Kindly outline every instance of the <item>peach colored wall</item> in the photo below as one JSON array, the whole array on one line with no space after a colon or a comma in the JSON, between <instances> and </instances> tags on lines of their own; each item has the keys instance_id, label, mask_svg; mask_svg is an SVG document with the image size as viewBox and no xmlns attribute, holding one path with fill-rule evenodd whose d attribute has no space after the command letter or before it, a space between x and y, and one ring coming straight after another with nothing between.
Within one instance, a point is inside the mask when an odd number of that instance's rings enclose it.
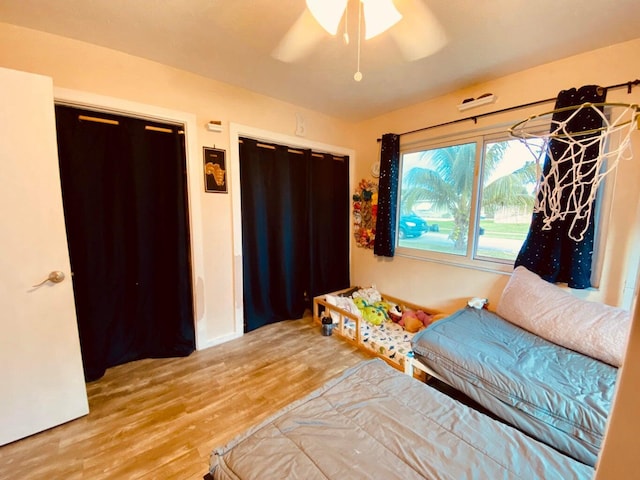
<instances>
[{"instance_id":1,"label":"peach colored wall","mask_svg":"<svg viewBox=\"0 0 640 480\"><path fill-rule=\"evenodd\" d=\"M470 87L460 91L389 113L359 124L356 149L360 160L356 167L355 178L369 177L369 166L379 155L376 139L386 132L401 133L473 115L548 98L554 98L560 90L587 84L613 85L638 78L640 59L640 38L632 41L544 65ZM446 265L397 256L392 259L375 258L371 251L359 248L354 245L352 259L352 281L359 285L374 284L382 291L424 305L448 311L464 306L468 298L473 296L488 297L494 308L507 279L508 275ZM640 241L640 227L634 222L640 196L640 160L622 162L611 182L615 182L612 211L607 230L606 246L600 289L593 291L575 293L582 297L628 308L633 292ZM503 123L509 126L534 113L541 113L554 108L552 103L527 110L519 110L478 120L477 128ZM450 127L434 129L426 133L402 136L401 147L422 138L434 137L475 127L472 121L468 121ZM460 113L456 107L464 98L475 97L488 92L494 93L498 97L497 103ZM626 89L609 91L607 100L640 104L640 87L635 87L629 96ZM634 132L633 150L640 153L640 132Z\"/></svg>"},{"instance_id":2,"label":"peach colored wall","mask_svg":"<svg viewBox=\"0 0 640 480\"><path fill-rule=\"evenodd\" d=\"M404 132L470 115L555 96L560 89L591 83L607 85L636 78L640 55L640 39L587 53L490 81L354 125L235 87L152 62L93 45L6 24L0 24L0 44L12 47L0 49L0 66L52 76L55 86L118 98L194 114L197 122L197 148L214 145L229 152L229 121L286 135L294 135L296 112L305 116L308 140L355 149L357 154L354 179L369 177L369 165L379 156L377 139L385 132ZM379 289L415 302L444 310L458 309L471 296L487 296L495 306L508 275L446 265L398 256L393 259L380 259L352 243L352 284L377 284ZM204 279L200 301L206 306L205 330L208 343L235 333L234 300L240 295L233 288L234 269L231 195L206 194L201 190L195 194L201 207L202 232L199 241L204 251ZM633 221L638 202L639 162L623 162L616 173L614 199L607 239L601 286L597 291L577 293L588 298L628 307L636 271L629 267L637 259L640 230ZM461 113L455 107L464 98L477 96L490 91L499 97L496 104ZM478 126L500 123L514 123L537 109L480 119ZM608 94L609 101L640 102L640 88L635 88L631 96L622 89ZM208 120L222 120L224 133L210 133L203 127ZM428 135L439 135L473 127L472 121L432 132ZM403 136L403 144L424 136ZM640 148L638 135L634 135L634 150Z\"/></svg>"},{"instance_id":3,"label":"peach colored wall","mask_svg":"<svg viewBox=\"0 0 640 480\"><path fill-rule=\"evenodd\" d=\"M190 114L196 117L196 152L188 154L192 162L200 162L202 146L213 146L230 151L229 138L229 122L247 125L280 135L295 136L296 114L301 114L305 118L306 137L301 140L348 148L353 144L353 125L333 118L239 88L211 80L170 67L115 51L73 40L11 25L0 23L0 66L45 75L53 78L55 88L89 93L116 99L115 104L126 101ZM199 212L201 218L195 219L201 226L201 231L192 232L192 241L202 252L202 271L195 280L198 297L196 302L199 313L197 328L200 347L210 346L242 334L242 319L237 318L236 303L241 301L241 292L237 292L234 286L233 225L232 191L227 195L205 193L200 189L192 189L190 202L198 206L191 212ZM204 125L211 120L221 120L225 130L221 133L208 132ZM188 137L195 133L187 131Z\"/></svg>"}]
</instances>

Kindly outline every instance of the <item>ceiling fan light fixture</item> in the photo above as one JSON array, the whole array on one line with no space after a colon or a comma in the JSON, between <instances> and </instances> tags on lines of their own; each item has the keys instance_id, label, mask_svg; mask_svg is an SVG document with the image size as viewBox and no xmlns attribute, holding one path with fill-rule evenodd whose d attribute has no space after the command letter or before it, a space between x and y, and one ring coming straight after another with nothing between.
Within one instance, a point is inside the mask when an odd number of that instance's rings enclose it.
<instances>
[{"instance_id":1,"label":"ceiling fan light fixture","mask_svg":"<svg viewBox=\"0 0 640 480\"><path fill-rule=\"evenodd\" d=\"M308 9L316 20L326 31L332 35L336 35L339 25L346 8L348 0L306 0L306 4Z\"/></svg>"},{"instance_id":2,"label":"ceiling fan light fixture","mask_svg":"<svg viewBox=\"0 0 640 480\"><path fill-rule=\"evenodd\" d=\"M365 32L365 40L368 40L382 33L390 28L403 18L391 0L361 0L364 8Z\"/></svg>"}]
</instances>

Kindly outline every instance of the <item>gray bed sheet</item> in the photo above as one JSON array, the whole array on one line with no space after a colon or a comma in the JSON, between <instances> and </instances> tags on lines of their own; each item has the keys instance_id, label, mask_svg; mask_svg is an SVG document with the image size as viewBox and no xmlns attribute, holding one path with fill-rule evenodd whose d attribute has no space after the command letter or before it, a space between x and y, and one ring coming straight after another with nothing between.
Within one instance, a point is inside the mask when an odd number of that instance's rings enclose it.
<instances>
[{"instance_id":1,"label":"gray bed sheet","mask_svg":"<svg viewBox=\"0 0 640 480\"><path fill-rule=\"evenodd\" d=\"M412 347L416 358L430 368L446 382L501 418L547 444L591 466L595 465L604 434L607 419L611 406L618 369L597 360L549 342L514 325L489 311L465 308L419 332L412 340Z\"/></svg>"},{"instance_id":2,"label":"gray bed sheet","mask_svg":"<svg viewBox=\"0 0 640 480\"><path fill-rule=\"evenodd\" d=\"M593 474L593 469L562 454L512 428L471 409L428 386L392 368L379 358L361 363L302 399L289 405L267 420L212 452L210 474L215 479L403 479L492 479L589 479Z\"/></svg>"}]
</instances>

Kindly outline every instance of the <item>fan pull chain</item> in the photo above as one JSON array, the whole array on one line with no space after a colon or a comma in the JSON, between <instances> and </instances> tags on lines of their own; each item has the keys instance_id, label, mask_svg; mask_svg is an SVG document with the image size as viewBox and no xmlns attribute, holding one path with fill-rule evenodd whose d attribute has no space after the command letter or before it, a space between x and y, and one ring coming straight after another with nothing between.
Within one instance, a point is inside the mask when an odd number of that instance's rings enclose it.
<instances>
[{"instance_id":1,"label":"fan pull chain","mask_svg":"<svg viewBox=\"0 0 640 480\"><path fill-rule=\"evenodd\" d=\"M362 13L362 1L358 0L359 7L358 26L358 30L357 53L357 70L354 76L354 81L359 82L362 80L363 76L360 70L360 63L361 41L361 35Z\"/></svg>"}]
</instances>

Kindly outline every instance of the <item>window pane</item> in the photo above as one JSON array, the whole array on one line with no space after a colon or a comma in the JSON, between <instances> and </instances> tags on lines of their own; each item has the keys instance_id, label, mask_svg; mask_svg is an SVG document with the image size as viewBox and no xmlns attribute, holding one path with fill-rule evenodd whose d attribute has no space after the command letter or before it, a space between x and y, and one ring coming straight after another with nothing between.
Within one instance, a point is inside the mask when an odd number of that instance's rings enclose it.
<instances>
[{"instance_id":1,"label":"window pane","mask_svg":"<svg viewBox=\"0 0 640 480\"><path fill-rule=\"evenodd\" d=\"M485 144L481 194L481 206L476 253L476 257L514 262L528 233L533 207L535 186L537 177L535 158L540 155L542 140L537 144L529 139L529 148L516 139Z\"/></svg>"},{"instance_id":2,"label":"window pane","mask_svg":"<svg viewBox=\"0 0 640 480\"><path fill-rule=\"evenodd\" d=\"M403 155L400 200L400 213L398 225L398 246L403 247L461 255L466 255L467 250L476 148L476 143L464 144L427 150Z\"/></svg>"}]
</instances>

